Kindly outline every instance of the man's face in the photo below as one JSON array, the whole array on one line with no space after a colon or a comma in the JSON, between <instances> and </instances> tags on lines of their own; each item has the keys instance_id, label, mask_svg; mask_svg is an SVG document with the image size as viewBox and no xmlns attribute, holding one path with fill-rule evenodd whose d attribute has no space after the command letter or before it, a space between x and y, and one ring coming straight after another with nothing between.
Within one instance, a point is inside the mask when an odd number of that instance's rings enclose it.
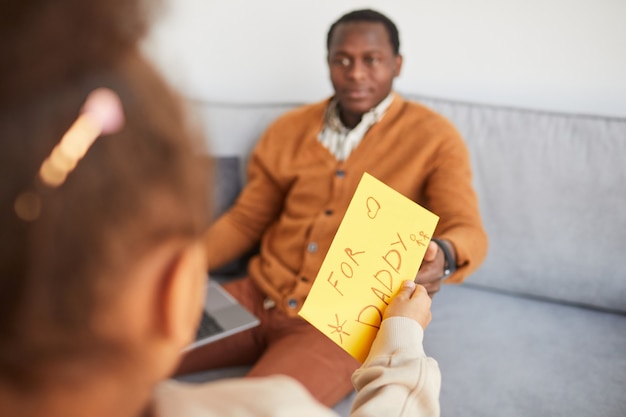
<instances>
[{"instance_id":1,"label":"man's face","mask_svg":"<svg viewBox=\"0 0 626 417\"><path fill-rule=\"evenodd\" d=\"M347 127L353 127L361 120L361 116L381 102L391 92L393 80L400 72L403 57L394 54L388 34L383 23L361 22L340 23L334 30L329 46L328 59L331 81L337 98L340 104L340 112L342 120Z\"/></svg>"}]
</instances>

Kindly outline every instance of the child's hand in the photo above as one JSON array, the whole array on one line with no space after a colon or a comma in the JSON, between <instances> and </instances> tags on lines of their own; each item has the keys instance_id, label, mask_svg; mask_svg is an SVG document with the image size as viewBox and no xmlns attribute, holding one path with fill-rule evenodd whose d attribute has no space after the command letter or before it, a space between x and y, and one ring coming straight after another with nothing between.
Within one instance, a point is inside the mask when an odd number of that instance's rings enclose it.
<instances>
[{"instance_id":1,"label":"child's hand","mask_svg":"<svg viewBox=\"0 0 626 417\"><path fill-rule=\"evenodd\" d=\"M387 318L397 316L407 317L416 320L424 330L431 321L431 299L424 287L410 280L403 282L401 289L390 303L384 313L383 318Z\"/></svg>"}]
</instances>

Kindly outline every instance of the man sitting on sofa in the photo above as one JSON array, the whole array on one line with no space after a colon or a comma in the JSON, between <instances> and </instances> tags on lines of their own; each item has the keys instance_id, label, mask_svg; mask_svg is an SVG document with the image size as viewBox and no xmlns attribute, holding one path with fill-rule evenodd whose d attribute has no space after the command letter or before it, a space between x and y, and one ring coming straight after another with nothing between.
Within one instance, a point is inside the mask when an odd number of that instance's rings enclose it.
<instances>
[{"instance_id":1,"label":"man sitting on sofa","mask_svg":"<svg viewBox=\"0 0 626 417\"><path fill-rule=\"evenodd\" d=\"M229 366L254 364L248 376L284 374L297 378L320 402L332 406L352 390L350 376L360 364L318 330L297 316L362 175L366 171L396 190L439 215L440 221L415 281L425 286L431 295L438 291L442 281L459 282L478 267L486 254L487 240L479 214L477 199L471 184L471 171L467 149L461 137L447 120L419 104L406 101L391 88L402 67L398 32L394 23L385 16L372 10L359 10L344 15L330 27L327 38L328 61L334 96L322 102L298 108L281 117L268 128L251 155L247 183L233 207L216 221L206 234L206 251L211 268L217 268L242 255L260 242L260 253L250 260L247 277L225 284L226 289L261 320L261 326L188 352L178 373Z\"/></svg>"}]
</instances>

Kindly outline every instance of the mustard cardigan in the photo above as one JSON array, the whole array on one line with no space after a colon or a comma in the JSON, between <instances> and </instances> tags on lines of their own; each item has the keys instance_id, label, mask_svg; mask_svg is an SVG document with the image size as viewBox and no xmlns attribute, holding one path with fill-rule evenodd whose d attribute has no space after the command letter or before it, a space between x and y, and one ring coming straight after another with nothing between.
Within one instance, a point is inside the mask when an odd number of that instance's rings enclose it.
<instances>
[{"instance_id":1,"label":"mustard cardigan","mask_svg":"<svg viewBox=\"0 0 626 417\"><path fill-rule=\"evenodd\" d=\"M246 185L232 208L217 220L207 233L205 241L210 268L218 267L241 255L261 241L260 253L249 262L249 276L288 315L295 316L303 303L362 175L365 170L386 184L440 216L434 237L449 240L456 249L458 269L446 282L460 282L478 267L486 255L487 237L481 222L476 194L472 186L472 175L467 147L456 129L443 117L423 106L396 96L382 119L367 132L362 141L345 161L339 161L317 140L324 123L324 113L330 99L295 109L278 118L266 131L251 154Z\"/></svg>"}]
</instances>

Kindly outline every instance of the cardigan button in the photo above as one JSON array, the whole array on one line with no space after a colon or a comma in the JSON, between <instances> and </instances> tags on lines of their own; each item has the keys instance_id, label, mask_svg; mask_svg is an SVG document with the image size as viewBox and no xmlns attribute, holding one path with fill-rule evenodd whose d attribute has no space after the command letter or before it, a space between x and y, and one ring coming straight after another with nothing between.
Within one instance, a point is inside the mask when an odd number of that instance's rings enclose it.
<instances>
[{"instance_id":1,"label":"cardigan button","mask_svg":"<svg viewBox=\"0 0 626 417\"><path fill-rule=\"evenodd\" d=\"M325 215L330 216L333 214L333 210L328 209L326 210L325 211Z\"/></svg>"},{"instance_id":2,"label":"cardigan button","mask_svg":"<svg viewBox=\"0 0 626 417\"><path fill-rule=\"evenodd\" d=\"M337 170L336 173L337 177L341 178L345 177L346 174L344 170Z\"/></svg>"},{"instance_id":3,"label":"cardigan button","mask_svg":"<svg viewBox=\"0 0 626 417\"><path fill-rule=\"evenodd\" d=\"M310 253L315 253L318 249L318 245L314 242L312 242L308 244L307 251Z\"/></svg>"},{"instance_id":4,"label":"cardigan button","mask_svg":"<svg viewBox=\"0 0 626 417\"><path fill-rule=\"evenodd\" d=\"M292 298L288 300L288 306L293 309L295 309L298 305L298 301Z\"/></svg>"}]
</instances>

